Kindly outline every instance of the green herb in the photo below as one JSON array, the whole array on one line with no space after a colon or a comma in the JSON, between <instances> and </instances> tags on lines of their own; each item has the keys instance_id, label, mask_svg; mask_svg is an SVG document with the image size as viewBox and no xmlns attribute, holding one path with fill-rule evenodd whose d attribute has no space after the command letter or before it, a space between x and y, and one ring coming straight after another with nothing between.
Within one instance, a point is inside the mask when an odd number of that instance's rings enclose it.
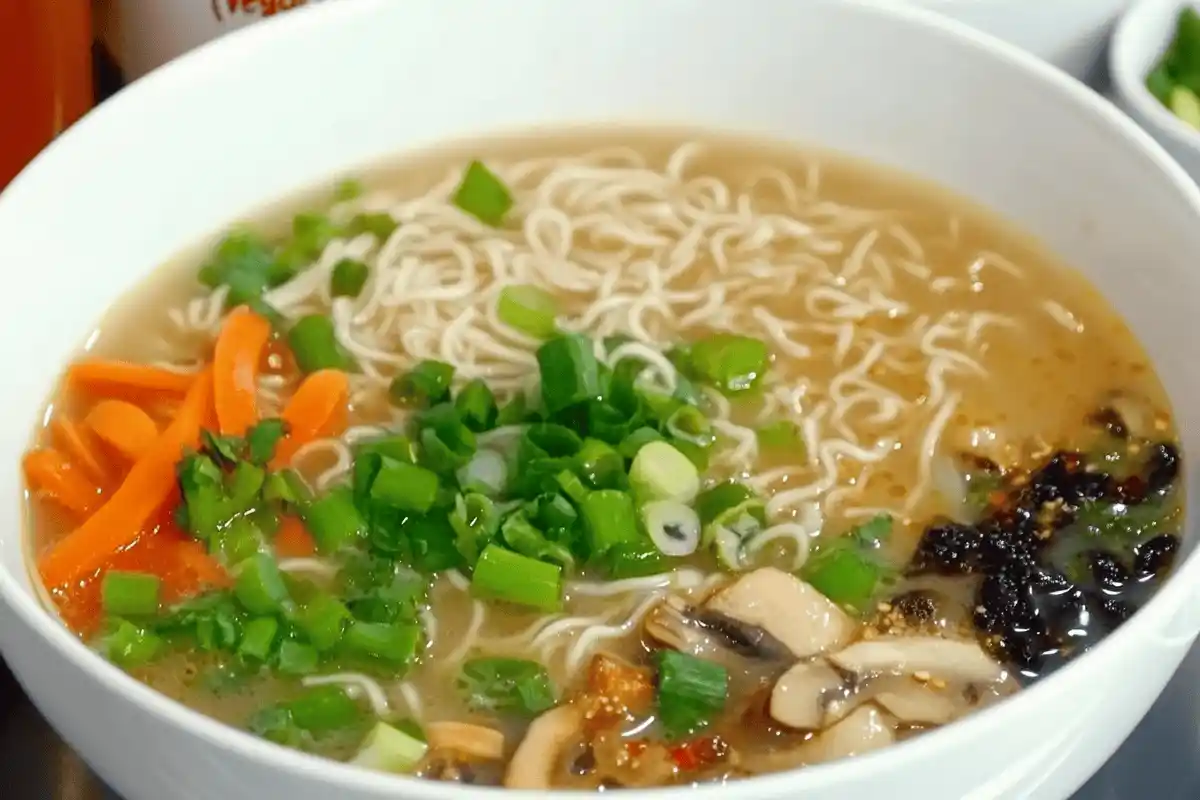
<instances>
[{"instance_id":1,"label":"green herb","mask_svg":"<svg viewBox=\"0 0 1200 800\"><path fill-rule=\"evenodd\" d=\"M336 297L344 297L357 298L361 293L369 277L370 269L365 263L356 259L348 258L343 258L336 263L331 274L331 296Z\"/></svg>"},{"instance_id":2,"label":"green herb","mask_svg":"<svg viewBox=\"0 0 1200 800\"><path fill-rule=\"evenodd\" d=\"M325 369L336 369L346 371L357 371L357 365L354 359L338 342L330 318L321 314L310 314L299 319L292 327L287 335L288 343L298 366L303 373L310 373Z\"/></svg>"},{"instance_id":3,"label":"green herb","mask_svg":"<svg viewBox=\"0 0 1200 800\"><path fill-rule=\"evenodd\" d=\"M893 520L887 515L879 515L829 543L819 545L802 569L801 577L835 603L862 612L870 610L878 593L892 576L892 570L880 559L877 550L890 534Z\"/></svg>"},{"instance_id":4,"label":"green herb","mask_svg":"<svg viewBox=\"0 0 1200 800\"><path fill-rule=\"evenodd\" d=\"M579 334L570 334L549 340L538 349L537 355L540 371L543 404L549 414L555 414L580 403L597 398L601 395L600 371L591 340Z\"/></svg>"},{"instance_id":5,"label":"green herb","mask_svg":"<svg viewBox=\"0 0 1200 800\"><path fill-rule=\"evenodd\" d=\"M468 708L473 711L488 714L508 714L526 717L532 717L554 706L556 702L555 690L544 667L536 662L511 658L477 658L466 661L463 665L457 681L458 688Z\"/></svg>"},{"instance_id":6,"label":"green herb","mask_svg":"<svg viewBox=\"0 0 1200 800\"><path fill-rule=\"evenodd\" d=\"M502 289L498 303L498 315L501 321L513 328L530 336L541 339L548 339L557 333L557 308L553 298L549 293L538 287L530 285L509 285Z\"/></svg>"},{"instance_id":7,"label":"green herb","mask_svg":"<svg viewBox=\"0 0 1200 800\"><path fill-rule=\"evenodd\" d=\"M253 614L273 614L283 611L291 602L286 585L275 561L269 556L263 553L258 553L242 562L239 566L234 591L240 604Z\"/></svg>"},{"instance_id":8,"label":"green herb","mask_svg":"<svg viewBox=\"0 0 1200 800\"><path fill-rule=\"evenodd\" d=\"M479 433L490 430L495 426L498 412L496 400L492 391L482 379L474 379L463 386L455 398L455 408L464 424L474 432Z\"/></svg>"},{"instance_id":9,"label":"green herb","mask_svg":"<svg viewBox=\"0 0 1200 800\"><path fill-rule=\"evenodd\" d=\"M513 200L509 191L502 181L484 166L482 162L475 160L469 164L451 200L457 207L488 225L496 227L502 224L505 215L513 205Z\"/></svg>"},{"instance_id":10,"label":"green herb","mask_svg":"<svg viewBox=\"0 0 1200 800\"><path fill-rule=\"evenodd\" d=\"M485 548L475 566L472 581L472 593L479 598L508 601L515 604L528 606L549 612L560 611L562 606L562 567L521 555L492 544Z\"/></svg>"},{"instance_id":11,"label":"green herb","mask_svg":"<svg viewBox=\"0 0 1200 800\"><path fill-rule=\"evenodd\" d=\"M760 427L756 432L757 441L760 447L770 450L783 451L794 457L801 459L805 456L805 447L803 437L798 426L790 420L778 420Z\"/></svg>"},{"instance_id":12,"label":"green herb","mask_svg":"<svg viewBox=\"0 0 1200 800\"><path fill-rule=\"evenodd\" d=\"M144 665L155 659L163 651L163 641L157 636L146 629L124 620L119 620L111 631L101 641L100 649L107 659L123 669L133 669Z\"/></svg>"},{"instance_id":13,"label":"green herb","mask_svg":"<svg viewBox=\"0 0 1200 800\"><path fill-rule=\"evenodd\" d=\"M726 394L733 395L742 393L757 387L763 378L769 363L769 353L763 341L749 337L726 333L717 333L695 343L691 346L687 372L698 380L713 386Z\"/></svg>"},{"instance_id":14,"label":"green herb","mask_svg":"<svg viewBox=\"0 0 1200 800\"><path fill-rule=\"evenodd\" d=\"M158 609L161 580L153 574L110 570L103 576L101 590L103 608L106 613L115 616L140 616L153 615Z\"/></svg>"},{"instance_id":15,"label":"green herb","mask_svg":"<svg viewBox=\"0 0 1200 800\"><path fill-rule=\"evenodd\" d=\"M728 674L723 666L673 650L665 649L658 654L658 719L668 740L674 741L692 736L708 727L725 705L728 692Z\"/></svg>"},{"instance_id":16,"label":"green herb","mask_svg":"<svg viewBox=\"0 0 1200 800\"><path fill-rule=\"evenodd\" d=\"M303 518L307 528L312 535L318 551L324 554L330 554L352 545L366 536L366 523L356 506L352 492L344 487L339 487L309 504L303 512Z\"/></svg>"},{"instance_id":17,"label":"green herb","mask_svg":"<svg viewBox=\"0 0 1200 800\"><path fill-rule=\"evenodd\" d=\"M449 399L451 385L455 371L453 366L442 361L426 360L420 362L409 371L393 380L389 389L389 394L393 402L400 405L417 404L424 406L432 406Z\"/></svg>"}]
</instances>

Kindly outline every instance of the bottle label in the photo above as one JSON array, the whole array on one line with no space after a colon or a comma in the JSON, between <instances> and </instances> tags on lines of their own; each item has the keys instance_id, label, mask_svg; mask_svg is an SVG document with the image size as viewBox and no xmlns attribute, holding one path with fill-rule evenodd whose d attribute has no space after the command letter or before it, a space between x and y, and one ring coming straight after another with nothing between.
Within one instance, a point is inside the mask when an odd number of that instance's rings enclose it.
<instances>
[{"instance_id":1,"label":"bottle label","mask_svg":"<svg viewBox=\"0 0 1200 800\"><path fill-rule=\"evenodd\" d=\"M298 8L326 0L97 0L96 11L97 27L102 45L117 67L124 82L133 80L180 55L226 33Z\"/></svg>"}]
</instances>

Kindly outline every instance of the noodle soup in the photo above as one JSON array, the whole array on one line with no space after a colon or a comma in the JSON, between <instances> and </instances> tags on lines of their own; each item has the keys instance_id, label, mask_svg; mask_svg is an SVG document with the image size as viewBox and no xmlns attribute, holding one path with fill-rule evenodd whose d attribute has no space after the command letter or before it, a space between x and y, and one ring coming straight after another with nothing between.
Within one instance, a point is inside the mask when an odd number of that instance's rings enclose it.
<instances>
[{"instance_id":1,"label":"noodle soup","mask_svg":"<svg viewBox=\"0 0 1200 800\"><path fill-rule=\"evenodd\" d=\"M964 200L905 176L824 153L719 137L620 130L485 142L392 164L225 233L214 246L155 277L103 321L92 348L70 367L25 463L34 567L63 621L110 660L179 702L281 744L378 769L434 779L520 788L649 786L728 779L853 756L948 723L1013 692L1083 651L1130 616L1166 575L1178 546L1180 457L1165 394L1138 343L1092 288L1036 245Z\"/></svg>"}]
</instances>

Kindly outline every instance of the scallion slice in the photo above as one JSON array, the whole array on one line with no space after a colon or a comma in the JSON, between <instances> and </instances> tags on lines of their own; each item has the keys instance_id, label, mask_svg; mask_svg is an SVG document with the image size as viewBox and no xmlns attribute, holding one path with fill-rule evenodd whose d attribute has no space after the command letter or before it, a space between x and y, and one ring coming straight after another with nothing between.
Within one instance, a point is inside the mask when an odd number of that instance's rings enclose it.
<instances>
[{"instance_id":1,"label":"scallion slice","mask_svg":"<svg viewBox=\"0 0 1200 800\"><path fill-rule=\"evenodd\" d=\"M161 580L156 576L148 573L113 571L109 571L104 576L101 589L103 610L107 613L116 616L141 616L154 614L158 609Z\"/></svg>"},{"instance_id":2,"label":"scallion slice","mask_svg":"<svg viewBox=\"0 0 1200 800\"><path fill-rule=\"evenodd\" d=\"M484 549L476 564L472 579L472 594L483 599L500 600L548 611L559 611L562 606L562 570L560 566L520 555L494 544Z\"/></svg>"},{"instance_id":3,"label":"scallion slice","mask_svg":"<svg viewBox=\"0 0 1200 800\"><path fill-rule=\"evenodd\" d=\"M500 320L512 328L536 338L547 339L553 336L557 331L556 317L557 308L553 298L547 291L532 285L523 284L505 286L500 293L497 310Z\"/></svg>"},{"instance_id":4,"label":"scallion slice","mask_svg":"<svg viewBox=\"0 0 1200 800\"><path fill-rule=\"evenodd\" d=\"M668 740L676 740L694 735L708 726L725 705L728 692L728 672L721 665L670 649L663 649L658 655L658 718Z\"/></svg>"},{"instance_id":5,"label":"scallion slice","mask_svg":"<svg viewBox=\"0 0 1200 800\"><path fill-rule=\"evenodd\" d=\"M497 227L502 224L504 217L513 205L513 200L510 192L503 182L480 161L474 160L468 166L453 196L453 203L462 210L490 226Z\"/></svg>"}]
</instances>

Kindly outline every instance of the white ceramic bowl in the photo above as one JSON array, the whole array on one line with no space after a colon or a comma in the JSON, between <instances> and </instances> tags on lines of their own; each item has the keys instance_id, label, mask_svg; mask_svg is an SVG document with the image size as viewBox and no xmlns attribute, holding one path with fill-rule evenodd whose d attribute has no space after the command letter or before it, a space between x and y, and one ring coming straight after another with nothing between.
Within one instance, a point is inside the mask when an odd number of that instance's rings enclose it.
<instances>
[{"instance_id":1,"label":"white ceramic bowl","mask_svg":"<svg viewBox=\"0 0 1200 800\"><path fill-rule=\"evenodd\" d=\"M900 4L913 4L932 9L1017 45L1087 83L1095 85L1104 81L1104 53L1113 24L1131 0L892 0Z\"/></svg>"},{"instance_id":2,"label":"white ceramic bowl","mask_svg":"<svg viewBox=\"0 0 1200 800\"><path fill-rule=\"evenodd\" d=\"M1200 192L1144 133L1081 85L1014 48L925 12L850 0L752 0L735 4L655 0L526 0L520 3L361 0L315 6L209 45L124 91L57 142L0 196L0 243L10 289L3 307L0 439L0 599L0 646L17 676L47 718L105 780L129 800L461 798L463 789L369 773L275 747L193 713L132 680L88 651L38 605L23 561L18 459L59 371L107 305L181 248L270 200L391 153L456 137L541 124L612 120L680 122L825 144L923 175L980 199L1042 238L1094 280L1129 320L1156 362L1175 404L1186 453L1200 452L1199 270ZM622 792L628 800L818 797L829 800L1010 798L1065 798L1106 759L1147 710L1200 628L1200 562L1189 542L1177 573L1147 607L1096 650L1025 693L954 726L863 758L691 792ZM510 793L505 797L570 798L576 795ZM1197 472L1188 470L1188 497L1195 502Z\"/></svg>"},{"instance_id":3,"label":"white ceramic bowl","mask_svg":"<svg viewBox=\"0 0 1200 800\"><path fill-rule=\"evenodd\" d=\"M1146 88L1145 79L1167 48L1174 36L1178 13L1187 4L1182 0L1139 0L1122 16L1113 34L1109 54L1113 99L1172 154L1194 179L1200 180L1200 132L1180 120L1160 103Z\"/></svg>"}]
</instances>

